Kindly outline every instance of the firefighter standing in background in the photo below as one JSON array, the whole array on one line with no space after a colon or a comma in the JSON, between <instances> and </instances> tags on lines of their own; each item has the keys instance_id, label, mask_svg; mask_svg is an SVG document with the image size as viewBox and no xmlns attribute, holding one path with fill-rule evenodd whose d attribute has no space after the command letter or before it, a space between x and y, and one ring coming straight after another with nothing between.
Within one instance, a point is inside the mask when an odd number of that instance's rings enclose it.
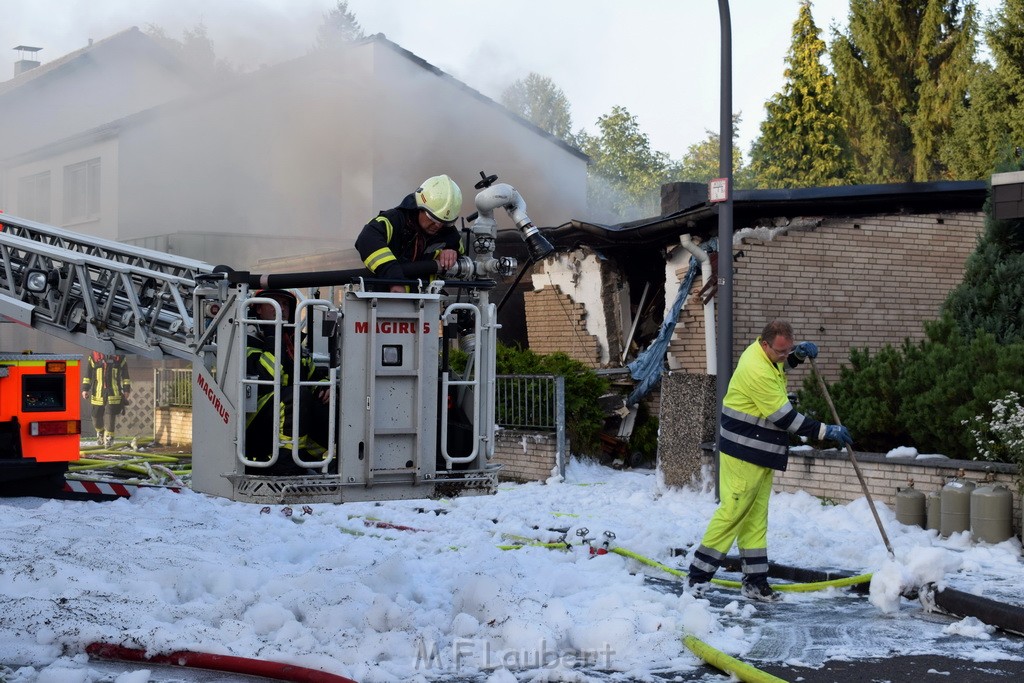
<instances>
[{"instance_id":1,"label":"firefighter standing in background","mask_svg":"<svg viewBox=\"0 0 1024 683\"><path fill-rule=\"evenodd\" d=\"M82 397L90 400L92 417L99 444L103 446L113 445L117 417L128 403L131 387L125 355L105 355L99 352L93 352L88 359L88 370L82 381Z\"/></svg>"}]
</instances>

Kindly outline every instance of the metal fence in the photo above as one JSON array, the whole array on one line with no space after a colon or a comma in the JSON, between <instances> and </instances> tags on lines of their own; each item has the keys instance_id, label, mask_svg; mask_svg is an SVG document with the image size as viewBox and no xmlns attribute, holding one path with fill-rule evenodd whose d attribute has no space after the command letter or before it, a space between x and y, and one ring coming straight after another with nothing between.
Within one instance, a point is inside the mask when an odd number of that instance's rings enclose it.
<instances>
[{"instance_id":1,"label":"metal fence","mask_svg":"<svg viewBox=\"0 0 1024 683\"><path fill-rule=\"evenodd\" d=\"M501 428L556 432L556 457L559 471L563 476L566 459L565 402L564 377L552 375L498 375L496 379L495 402L495 421Z\"/></svg>"},{"instance_id":2,"label":"metal fence","mask_svg":"<svg viewBox=\"0 0 1024 683\"><path fill-rule=\"evenodd\" d=\"M192 407L192 369L168 369L156 368L154 372L154 402L156 407L164 408L169 407Z\"/></svg>"},{"instance_id":3,"label":"metal fence","mask_svg":"<svg viewBox=\"0 0 1024 683\"><path fill-rule=\"evenodd\" d=\"M564 413L564 378L552 375L497 375L495 401L496 423L505 428L536 430L556 430L559 420L560 414Z\"/></svg>"}]
</instances>

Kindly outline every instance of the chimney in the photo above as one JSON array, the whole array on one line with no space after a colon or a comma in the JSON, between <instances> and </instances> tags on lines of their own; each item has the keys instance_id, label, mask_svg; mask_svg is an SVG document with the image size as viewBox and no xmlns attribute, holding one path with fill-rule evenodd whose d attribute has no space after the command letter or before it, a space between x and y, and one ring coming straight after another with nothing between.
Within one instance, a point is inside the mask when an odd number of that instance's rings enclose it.
<instances>
[{"instance_id":1,"label":"chimney","mask_svg":"<svg viewBox=\"0 0 1024 683\"><path fill-rule=\"evenodd\" d=\"M36 53L44 48L24 45L20 45L12 48L19 52L19 60L14 63L14 76L17 76L36 67L40 66L40 62L35 59ZM29 55L30 59L25 56L26 51Z\"/></svg>"}]
</instances>

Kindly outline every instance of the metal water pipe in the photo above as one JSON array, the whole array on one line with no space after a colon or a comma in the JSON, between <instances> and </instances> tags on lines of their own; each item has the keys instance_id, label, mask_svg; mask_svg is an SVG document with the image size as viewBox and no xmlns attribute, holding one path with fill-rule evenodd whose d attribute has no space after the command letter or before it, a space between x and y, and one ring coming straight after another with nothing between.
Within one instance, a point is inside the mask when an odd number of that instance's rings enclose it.
<instances>
[{"instance_id":1,"label":"metal water pipe","mask_svg":"<svg viewBox=\"0 0 1024 683\"><path fill-rule=\"evenodd\" d=\"M704 306L705 338L706 372L709 375L717 375L717 349L715 329L715 309L714 300L712 296ZM680 238L681 246L688 252L701 264L702 286L707 286L711 278L713 269L709 255L695 243L689 233L684 233Z\"/></svg>"}]
</instances>

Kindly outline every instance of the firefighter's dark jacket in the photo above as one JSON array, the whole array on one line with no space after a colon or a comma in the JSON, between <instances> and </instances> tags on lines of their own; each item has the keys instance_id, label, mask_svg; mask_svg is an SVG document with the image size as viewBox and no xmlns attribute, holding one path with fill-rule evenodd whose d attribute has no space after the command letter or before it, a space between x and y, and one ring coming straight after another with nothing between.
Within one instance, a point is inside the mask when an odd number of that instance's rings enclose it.
<instances>
[{"instance_id":1,"label":"firefighter's dark jacket","mask_svg":"<svg viewBox=\"0 0 1024 683\"><path fill-rule=\"evenodd\" d=\"M126 358L120 355L102 356L97 361L96 354L89 354L87 372L82 380L82 391L88 391L90 403L94 405L120 405L123 401L125 394L130 393L131 383L129 377Z\"/></svg>"},{"instance_id":2,"label":"firefighter's dark jacket","mask_svg":"<svg viewBox=\"0 0 1024 683\"><path fill-rule=\"evenodd\" d=\"M422 260L435 259L443 249L452 249L460 254L464 252L459 233L455 227L443 227L436 235L428 236L418 229L418 208L413 194L409 194L402 201L400 205L392 209L384 211L364 226L355 243L356 249L367 268L377 277L389 279L405 279L400 263Z\"/></svg>"},{"instance_id":3,"label":"firefighter's dark jacket","mask_svg":"<svg viewBox=\"0 0 1024 683\"><path fill-rule=\"evenodd\" d=\"M259 385L257 411L247 414L246 435L246 457L257 460L269 459L273 441L274 411L278 414L279 436L286 451L279 460L279 465L286 466L291 457L287 442L292 436L293 377L293 361L283 349L292 340L286 339L282 345L283 358L281 363L280 404L273 406L273 386ZM326 415L318 414L321 404L308 392L304 392L301 403L300 428L303 433L295 436L302 450L322 451L319 441L326 443ZM274 380L275 366L273 335L265 337L250 336L248 340L247 359L247 373L249 377L264 380ZM320 380L327 376L326 369L316 367L310 357L303 355L300 362L303 380Z\"/></svg>"}]
</instances>

